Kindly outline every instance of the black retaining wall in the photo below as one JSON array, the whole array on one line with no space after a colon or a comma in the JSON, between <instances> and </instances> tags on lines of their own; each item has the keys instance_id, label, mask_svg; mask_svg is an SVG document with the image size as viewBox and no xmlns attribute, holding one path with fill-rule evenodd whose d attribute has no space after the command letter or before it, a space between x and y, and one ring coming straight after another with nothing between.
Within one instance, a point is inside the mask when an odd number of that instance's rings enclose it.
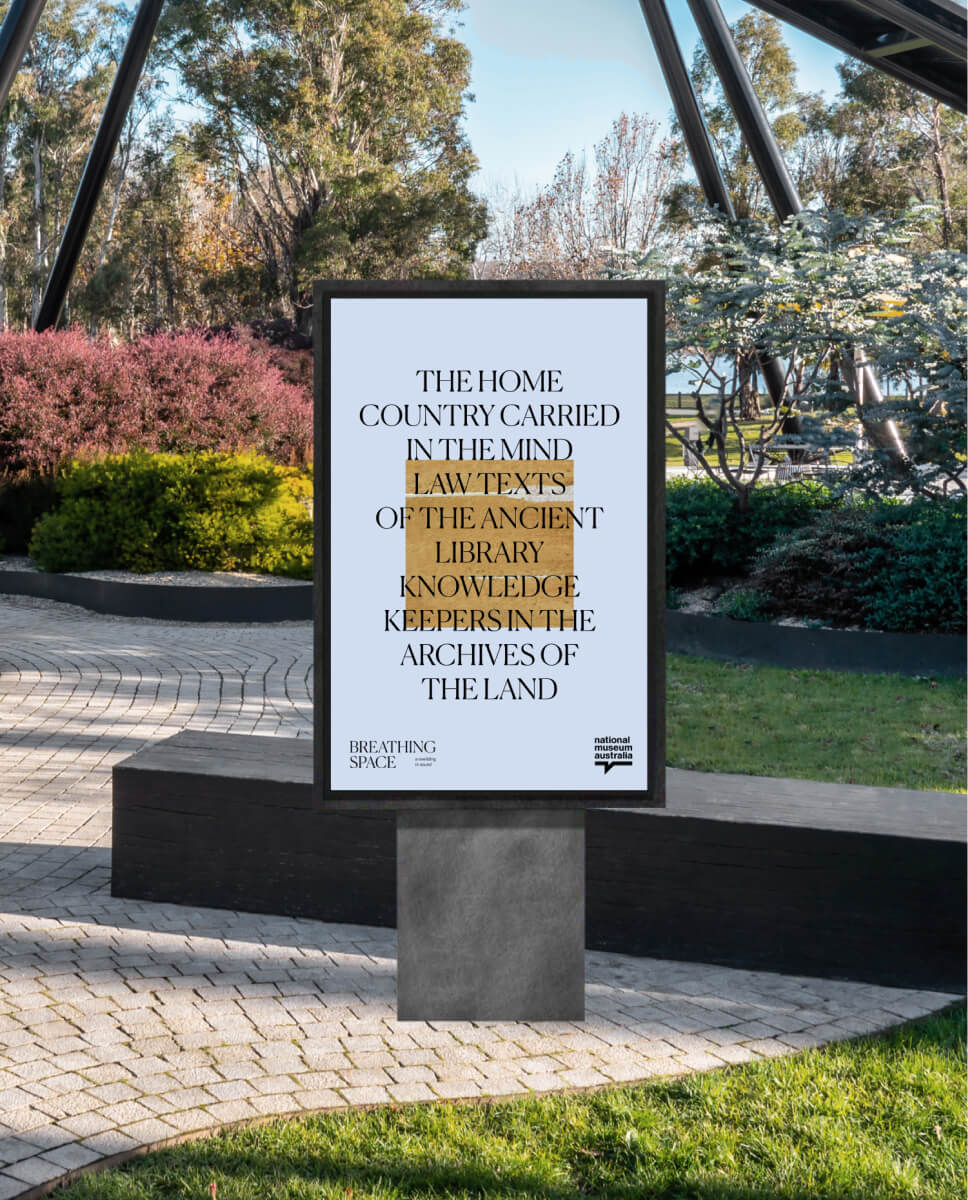
<instances>
[{"instance_id":1,"label":"black retaining wall","mask_svg":"<svg viewBox=\"0 0 968 1200\"><path fill-rule=\"evenodd\" d=\"M211 587L122 582L35 571L0 570L0 593L40 597L78 605L99 613L137 618L207 622L253 623L312 619L312 584Z\"/></svg>"},{"instance_id":2,"label":"black retaining wall","mask_svg":"<svg viewBox=\"0 0 968 1200\"><path fill-rule=\"evenodd\" d=\"M669 610L665 615L667 651L755 665L939 677L963 677L966 673L966 643L963 635L883 633L797 627L737 621ZM311 584L243 586L213 588L97 580L73 575L11 570L0 572L0 593L35 596L75 604L103 614L195 622L253 623L313 619Z\"/></svg>"},{"instance_id":3,"label":"black retaining wall","mask_svg":"<svg viewBox=\"0 0 968 1200\"><path fill-rule=\"evenodd\" d=\"M919 634L823 629L739 621L669 610L666 615L666 648L670 652L741 663L796 668L938 677L960 677L966 675L966 639L961 634Z\"/></svg>"}]
</instances>

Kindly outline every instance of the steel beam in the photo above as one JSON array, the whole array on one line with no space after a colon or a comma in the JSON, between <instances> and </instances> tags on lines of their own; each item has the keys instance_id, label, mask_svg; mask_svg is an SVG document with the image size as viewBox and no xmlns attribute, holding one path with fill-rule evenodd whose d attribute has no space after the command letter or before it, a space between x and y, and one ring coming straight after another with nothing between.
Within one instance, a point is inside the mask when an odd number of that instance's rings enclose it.
<instances>
[{"instance_id":1,"label":"steel beam","mask_svg":"<svg viewBox=\"0 0 968 1200\"><path fill-rule=\"evenodd\" d=\"M724 16L716 0L689 0L689 4L710 58L719 77L728 101L766 187L776 214L783 221L803 210L802 201L787 169L765 111L755 91ZM866 363L850 361L848 353L843 352L845 371L855 397L859 414L873 441L900 466L907 458L899 432L893 420L867 421L862 412L868 402L874 406L884 405L884 398L874 373Z\"/></svg>"},{"instance_id":2,"label":"steel beam","mask_svg":"<svg viewBox=\"0 0 968 1200\"><path fill-rule=\"evenodd\" d=\"M914 50L924 49L930 45L927 39L909 34L905 31L899 30L892 34L883 34L872 43L864 47L864 52L872 58L882 58L907 53Z\"/></svg>"},{"instance_id":3,"label":"steel beam","mask_svg":"<svg viewBox=\"0 0 968 1200\"><path fill-rule=\"evenodd\" d=\"M858 6L898 26L901 30L922 37L954 57L963 60L968 58L965 34L952 27L959 23L956 19L951 21L951 27L925 14L910 4L896 0L851 0ZM963 16L960 23L963 31Z\"/></svg>"},{"instance_id":4,"label":"steel beam","mask_svg":"<svg viewBox=\"0 0 968 1200\"><path fill-rule=\"evenodd\" d=\"M142 0L135 16L93 145L85 165L67 224L48 281L34 328L40 331L56 326L125 121L139 81L164 0Z\"/></svg>"},{"instance_id":5,"label":"steel beam","mask_svg":"<svg viewBox=\"0 0 968 1200\"><path fill-rule=\"evenodd\" d=\"M800 211L803 205L776 141L772 128L736 46L725 18L716 0L689 0L689 5L700 34L738 124L766 188L775 211L781 220Z\"/></svg>"},{"instance_id":6,"label":"steel beam","mask_svg":"<svg viewBox=\"0 0 968 1200\"><path fill-rule=\"evenodd\" d=\"M730 221L736 221L735 213L705 121L682 55L668 11L664 0L639 0L643 12L701 190L708 206L719 209Z\"/></svg>"},{"instance_id":7,"label":"steel beam","mask_svg":"<svg viewBox=\"0 0 968 1200\"><path fill-rule=\"evenodd\" d=\"M6 104L13 81L19 69L34 31L45 6L47 0L13 0L0 30L0 110Z\"/></svg>"},{"instance_id":8,"label":"steel beam","mask_svg":"<svg viewBox=\"0 0 968 1200\"><path fill-rule=\"evenodd\" d=\"M639 0L694 168L706 203L712 208L718 208L731 222L736 220L735 211L697 98L664 0ZM758 360L773 404L778 407L784 399L786 381L784 369L779 361L765 353L759 353Z\"/></svg>"},{"instance_id":9,"label":"steel beam","mask_svg":"<svg viewBox=\"0 0 968 1200\"><path fill-rule=\"evenodd\" d=\"M852 37L841 23L833 21L825 8L837 8L813 2L806 11L801 11L805 6L802 0L793 5L788 0L748 0L756 7L851 56L859 59L952 108L966 112L966 91L964 73L960 71L941 70L936 63L932 71L926 65L920 69L894 56L872 56L856 37ZM966 11L955 4L950 11L963 22ZM934 0L938 6L942 0Z\"/></svg>"}]
</instances>

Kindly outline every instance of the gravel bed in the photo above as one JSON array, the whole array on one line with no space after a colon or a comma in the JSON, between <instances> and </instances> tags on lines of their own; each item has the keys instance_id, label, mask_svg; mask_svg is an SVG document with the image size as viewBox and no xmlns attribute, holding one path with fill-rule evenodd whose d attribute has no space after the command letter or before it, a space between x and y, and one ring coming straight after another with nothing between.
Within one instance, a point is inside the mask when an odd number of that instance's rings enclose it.
<instances>
[{"instance_id":1,"label":"gravel bed","mask_svg":"<svg viewBox=\"0 0 968 1200\"><path fill-rule=\"evenodd\" d=\"M4 594L0 591L0 647L3 642L3 629L6 618L15 614L17 610L27 610L107 624L127 625L133 628L144 626L159 626L182 630L189 628L195 629L237 631L249 629L256 630L268 630L286 628L303 629L310 638L313 627L313 620L264 622L252 623L207 621L203 623L178 621L176 617L168 619L126 616L100 613L62 601L38 597Z\"/></svg>"},{"instance_id":2,"label":"gravel bed","mask_svg":"<svg viewBox=\"0 0 968 1200\"><path fill-rule=\"evenodd\" d=\"M193 571L152 572L143 574L122 570L102 570L86 572L66 572L67 575L115 582L224 588L228 587L311 586L308 582L287 577L238 572L215 572ZM31 558L23 556L0 556L0 570L31 571L39 570Z\"/></svg>"},{"instance_id":3,"label":"gravel bed","mask_svg":"<svg viewBox=\"0 0 968 1200\"><path fill-rule=\"evenodd\" d=\"M688 589L679 589L679 603L676 611L689 615L719 616L718 606L721 598L729 589L730 583L720 583ZM861 626L833 626L794 616L785 616L764 623L794 628L838 629L848 632L865 632ZM733 581L741 584L743 580Z\"/></svg>"}]
</instances>

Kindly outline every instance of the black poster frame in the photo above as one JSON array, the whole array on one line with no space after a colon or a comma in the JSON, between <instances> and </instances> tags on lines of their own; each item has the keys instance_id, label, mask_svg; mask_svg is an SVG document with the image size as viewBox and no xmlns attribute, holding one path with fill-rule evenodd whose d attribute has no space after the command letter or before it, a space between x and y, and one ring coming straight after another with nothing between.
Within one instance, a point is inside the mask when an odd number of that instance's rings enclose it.
<instances>
[{"instance_id":1,"label":"black poster frame","mask_svg":"<svg viewBox=\"0 0 968 1200\"><path fill-rule=\"evenodd\" d=\"M580 809L614 807L664 807L665 801L665 288L663 280L526 281L424 280L396 281L322 281L314 284L314 789L320 804L328 811L380 811L470 809ZM496 297L570 299L593 297L643 299L648 302L645 334L647 347L646 444L643 460L647 467L647 595L646 599L647 657L645 686L647 690L647 777L645 789L590 791L464 789L457 791L397 791L331 790L331 501L331 300L347 298L467 299Z\"/></svg>"}]
</instances>

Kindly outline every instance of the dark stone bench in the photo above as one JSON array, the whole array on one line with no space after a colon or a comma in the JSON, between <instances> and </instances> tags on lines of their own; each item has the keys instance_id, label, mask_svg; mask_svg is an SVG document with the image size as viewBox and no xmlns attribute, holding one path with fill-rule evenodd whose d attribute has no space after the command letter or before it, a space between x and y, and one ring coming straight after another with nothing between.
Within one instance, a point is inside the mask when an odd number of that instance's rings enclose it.
<instances>
[{"instance_id":1,"label":"dark stone bench","mask_svg":"<svg viewBox=\"0 0 968 1200\"><path fill-rule=\"evenodd\" d=\"M600 809L586 815L587 943L590 947L634 954L943 991L961 991L965 980L966 834L964 796L668 770L667 809ZM386 926L395 925L395 817L391 812L327 813L312 795L312 740L185 732L133 755L114 768L112 890L114 896Z\"/></svg>"}]
</instances>

